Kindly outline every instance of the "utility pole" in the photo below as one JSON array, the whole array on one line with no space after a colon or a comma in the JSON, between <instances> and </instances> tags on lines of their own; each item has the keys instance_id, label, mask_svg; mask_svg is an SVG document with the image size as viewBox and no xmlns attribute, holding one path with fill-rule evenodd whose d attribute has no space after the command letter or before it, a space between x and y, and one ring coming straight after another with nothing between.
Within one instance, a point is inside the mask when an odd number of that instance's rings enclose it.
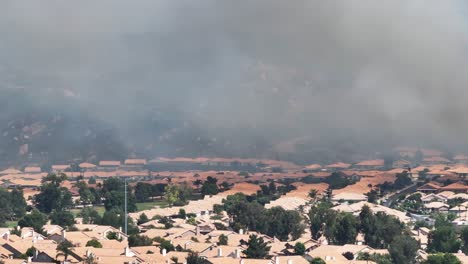
<instances>
[{"instance_id":1,"label":"utility pole","mask_svg":"<svg viewBox=\"0 0 468 264\"><path fill-rule=\"evenodd\" d=\"M124 232L126 236L127 234L128 219L127 210L127 180L125 177L124 182L124 189L125 187L124 196L124 217L125 221Z\"/></svg>"}]
</instances>

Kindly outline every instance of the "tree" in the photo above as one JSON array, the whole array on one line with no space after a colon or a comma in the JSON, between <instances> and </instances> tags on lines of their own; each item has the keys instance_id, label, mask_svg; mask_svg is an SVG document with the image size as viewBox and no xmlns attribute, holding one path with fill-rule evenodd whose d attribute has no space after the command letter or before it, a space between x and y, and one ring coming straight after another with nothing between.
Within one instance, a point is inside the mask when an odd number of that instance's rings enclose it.
<instances>
[{"instance_id":1,"label":"tree","mask_svg":"<svg viewBox=\"0 0 468 264\"><path fill-rule=\"evenodd\" d=\"M468 253L468 227L464 227L461 231L460 237L463 243L463 251L465 254Z\"/></svg>"},{"instance_id":2,"label":"tree","mask_svg":"<svg viewBox=\"0 0 468 264\"><path fill-rule=\"evenodd\" d=\"M25 215L27 205L24 199L22 190L18 189L14 189L10 192L6 189L0 187L0 225L4 225L6 220L10 220L17 219Z\"/></svg>"},{"instance_id":3,"label":"tree","mask_svg":"<svg viewBox=\"0 0 468 264\"><path fill-rule=\"evenodd\" d=\"M198 253L190 252L186 258L186 264L206 264L207 262L204 258L199 256Z\"/></svg>"},{"instance_id":4,"label":"tree","mask_svg":"<svg viewBox=\"0 0 468 264\"><path fill-rule=\"evenodd\" d=\"M318 257L313 258L310 262L310 264L326 264L326 262L322 259Z\"/></svg>"},{"instance_id":5,"label":"tree","mask_svg":"<svg viewBox=\"0 0 468 264\"><path fill-rule=\"evenodd\" d=\"M27 204L24 198L23 190L18 188L14 188L10 193L10 206L12 207L13 215L15 218L19 218L24 216L26 213Z\"/></svg>"},{"instance_id":6,"label":"tree","mask_svg":"<svg viewBox=\"0 0 468 264\"><path fill-rule=\"evenodd\" d=\"M73 205L72 196L68 189L60 186L63 181L67 179L65 174L50 174L42 179L42 183L40 187L40 193L34 197L34 201L37 209L45 213L49 213L53 210L60 211L70 207Z\"/></svg>"},{"instance_id":7,"label":"tree","mask_svg":"<svg viewBox=\"0 0 468 264\"><path fill-rule=\"evenodd\" d=\"M201 189L201 193L204 195L214 195L220 192L217 184L217 179L213 177L209 176L208 176L206 181L203 184Z\"/></svg>"},{"instance_id":8,"label":"tree","mask_svg":"<svg viewBox=\"0 0 468 264\"><path fill-rule=\"evenodd\" d=\"M138 218L137 224L139 225L149 222L149 219L145 213L143 213L139 215L139 220Z\"/></svg>"},{"instance_id":9,"label":"tree","mask_svg":"<svg viewBox=\"0 0 468 264\"><path fill-rule=\"evenodd\" d=\"M376 190L372 190L367 193L366 194L368 198L368 202L371 203L377 203L378 199L378 192Z\"/></svg>"},{"instance_id":10,"label":"tree","mask_svg":"<svg viewBox=\"0 0 468 264\"><path fill-rule=\"evenodd\" d=\"M415 258L419 247L419 243L413 238L407 235L400 235L393 240L389 248L389 252L395 264L396 263L406 263L411 264L416 262Z\"/></svg>"},{"instance_id":11,"label":"tree","mask_svg":"<svg viewBox=\"0 0 468 264\"><path fill-rule=\"evenodd\" d=\"M337 214L336 211L330 209L329 204L321 203L315 206L312 206L308 214L309 218L309 222L312 236L313 239L317 239L321 237L324 233L331 234L333 229Z\"/></svg>"},{"instance_id":12,"label":"tree","mask_svg":"<svg viewBox=\"0 0 468 264\"><path fill-rule=\"evenodd\" d=\"M162 253L163 248L164 250L165 248L166 252L174 251L175 249L175 248L169 240L165 240L165 239L160 237L156 237L156 238L152 239L160 244L159 246Z\"/></svg>"},{"instance_id":13,"label":"tree","mask_svg":"<svg viewBox=\"0 0 468 264\"><path fill-rule=\"evenodd\" d=\"M100 224L101 220L101 217L97 211L90 207L86 207L81 210L82 211L78 214L81 218L82 217L84 225L85 224Z\"/></svg>"},{"instance_id":14,"label":"tree","mask_svg":"<svg viewBox=\"0 0 468 264\"><path fill-rule=\"evenodd\" d=\"M218 245L228 245L228 237L226 235L222 234L218 237Z\"/></svg>"},{"instance_id":15,"label":"tree","mask_svg":"<svg viewBox=\"0 0 468 264\"><path fill-rule=\"evenodd\" d=\"M460 248L462 243L458 239L455 229L452 225L448 224L444 224L436 227L436 229L432 231L429 235L428 251L431 252L456 253Z\"/></svg>"},{"instance_id":16,"label":"tree","mask_svg":"<svg viewBox=\"0 0 468 264\"><path fill-rule=\"evenodd\" d=\"M124 211L125 199L125 183L122 179L114 177L110 177L112 178L107 179L103 182L103 186L102 190L105 200L104 205L106 210L117 209ZM133 212L137 211L135 195L134 195L130 186L127 186L127 206L128 212Z\"/></svg>"},{"instance_id":17,"label":"tree","mask_svg":"<svg viewBox=\"0 0 468 264\"><path fill-rule=\"evenodd\" d=\"M153 245L152 244L152 240L148 237L144 235L132 235L128 237L128 243L130 247L147 246Z\"/></svg>"},{"instance_id":18,"label":"tree","mask_svg":"<svg viewBox=\"0 0 468 264\"><path fill-rule=\"evenodd\" d=\"M63 255L65 259L65 261L72 252L73 250L73 245L70 241L66 240L64 240L58 244L56 249L59 253L58 252L57 257Z\"/></svg>"},{"instance_id":19,"label":"tree","mask_svg":"<svg viewBox=\"0 0 468 264\"><path fill-rule=\"evenodd\" d=\"M165 197L170 206L171 205L172 205L178 200L180 191L178 187L176 185L172 184L171 185L167 185L165 188Z\"/></svg>"},{"instance_id":20,"label":"tree","mask_svg":"<svg viewBox=\"0 0 468 264\"><path fill-rule=\"evenodd\" d=\"M151 184L142 182L138 182L135 187L135 196L137 201L140 202L145 202L149 201L152 196L152 188Z\"/></svg>"},{"instance_id":21,"label":"tree","mask_svg":"<svg viewBox=\"0 0 468 264\"><path fill-rule=\"evenodd\" d=\"M312 199L314 202L317 197L318 191L315 189L311 189L308 193L308 197Z\"/></svg>"},{"instance_id":22,"label":"tree","mask_svg":"<svg viewBox=\"0 0 468 264\"><path fill-rule=\"evenodd\" d=\"M243 252L247 258L264 259L268 257L268 254L271 247L266 243L262 237L258 237L257 235L250 235L247 244L247 249L243 251Z\"/></svg>"},{"instance_id":23,"label":"tree","mask_svg":"<svg viewBox=\"0 0 468 264\"><path fill-rule=\"evenodd\" d=\"M297 242L294 246L294 251L296 255L304 255L306 249L304 244L300 242Z\"/></svg>"},{"instance_id":24,"label":"tree","mask_svg":"<svg viewBox=\"0 0 468 264\"><path fill-rule=\"evenodd\" d=\"M462 264L462 263L455 255L448 253L444 253L446 254L439 254L429 255L426 261L422 262L422 264Z\"/></svg>"},{"instance_id":25,"label":"tree","mask_svg":"<svg viewBox=\"0 0 468 264\"><path fill-rule=\"evenodd\" d=\"M350 244L354 244L358 231L358 223L356 218L352 214L346 213L339 213L335 225L334 233L332 241L339 245Z\"/></svg>"},{"instance_id":26,"label":"tree","mask_svg":"<svg viewBox=\"0 0 468 264\"><path fill-rule=\"evenodd\" d=\"M124 217L125 217L123 212L117 209L113 209L109 211L107 211L105 212L101 220L101 225L108 225L112 226L116 228L122 227L124 223Z\"/></svg>"},{"instance_id":27,"label":"tree","mask_svg":"<svg viewBox=\"0 0 468 264\"><path fill-rule=\"evenodd\" d=\"M95 239L91 239L93 240L89 240L86 244L86 248L87 247L102 248L103 247L101 243L97 240Z\"/></svg>"},{"instance_id":28,"label":"tree","mask_svg":"<svg viewBox=\"0 0 468 264\"><path fill-rule=\"evenodd\" d=\"M23 218L19 220L18 225L22 227L32 227L36 232L40 232L42 231L42 227L47 223L47 216L43 214L37 210L33 210L30 214L24 216Z\"/></svg>"},{"instance_id":29,"label":"tree","mask_svg":"<svg viewBox=\"0 0 468 264\"><path fill-rule=\"evenodd\" d=\"M50 215L51 223L63 227L69 227L75 224L75 222L73 214L67 211L53 211Z\"/></svg>"}]
</instances>

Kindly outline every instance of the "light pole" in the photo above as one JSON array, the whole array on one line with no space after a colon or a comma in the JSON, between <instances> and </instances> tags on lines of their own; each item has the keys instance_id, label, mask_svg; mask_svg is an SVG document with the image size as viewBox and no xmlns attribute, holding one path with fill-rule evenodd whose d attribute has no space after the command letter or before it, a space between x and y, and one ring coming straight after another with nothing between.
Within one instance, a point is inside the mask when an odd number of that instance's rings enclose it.
<instances>
[{"instance_id":1,"label":"light pole","mask_svg":"<svg viewBox=\"0 0 468 264\"><path fill-rule=\"evenodd\" d=\"M124 232L126 236L127 234L128 219L127 210L127 180L125 177L124 182Z\"/></svg>"}]
</instances>

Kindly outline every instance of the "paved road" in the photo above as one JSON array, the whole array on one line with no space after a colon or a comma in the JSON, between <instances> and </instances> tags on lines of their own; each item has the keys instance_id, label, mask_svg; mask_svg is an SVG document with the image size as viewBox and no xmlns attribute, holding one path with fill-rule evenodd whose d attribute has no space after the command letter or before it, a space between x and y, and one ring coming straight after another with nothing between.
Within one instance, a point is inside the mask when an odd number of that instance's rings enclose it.
<instances>
[{"instance_id":1,"label":"paved road","mask_svg":"<svg viewBox=\"0 0 468 264\"><path fill-rule=\"evenodd\" d=\"M393 194L388 198L387 198L386 202L383 203L383 205L389 207L402 195L406 195L416 191L417 187L418 187L417 182L402 189Z\"/></svg>"}]
</instances>

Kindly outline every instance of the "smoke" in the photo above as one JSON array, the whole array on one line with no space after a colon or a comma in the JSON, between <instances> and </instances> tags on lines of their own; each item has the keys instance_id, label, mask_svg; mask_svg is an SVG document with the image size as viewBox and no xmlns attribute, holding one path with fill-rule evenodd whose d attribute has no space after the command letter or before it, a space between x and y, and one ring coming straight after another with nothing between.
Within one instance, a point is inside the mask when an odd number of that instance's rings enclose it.
<instances>
[{"instance_id":1,"label":"smoke","mask_svg":"<svg viewBox=\"0 0 468 264\"><path fill-rule=\"evenodd\" d=\"M35 95L41 104L72 104L82 113L112 127L134 153L144 146L157 154L183 154L191 144L191 154L261 156L284 150L288 146L311 142L322 147L342 145L351 140L358 148L370 147L374 150L395 145L411 145L461 148L468 145L467 96L467 35L465 5L462 1L383 1L361 0L357 1L273 0L220 1L212 0L191 1L147 0L127 1L113 0L68 2L55 0L38 1L3 1L0 11L0 87L22 87Z\"/></svg>"}]
</instances>

